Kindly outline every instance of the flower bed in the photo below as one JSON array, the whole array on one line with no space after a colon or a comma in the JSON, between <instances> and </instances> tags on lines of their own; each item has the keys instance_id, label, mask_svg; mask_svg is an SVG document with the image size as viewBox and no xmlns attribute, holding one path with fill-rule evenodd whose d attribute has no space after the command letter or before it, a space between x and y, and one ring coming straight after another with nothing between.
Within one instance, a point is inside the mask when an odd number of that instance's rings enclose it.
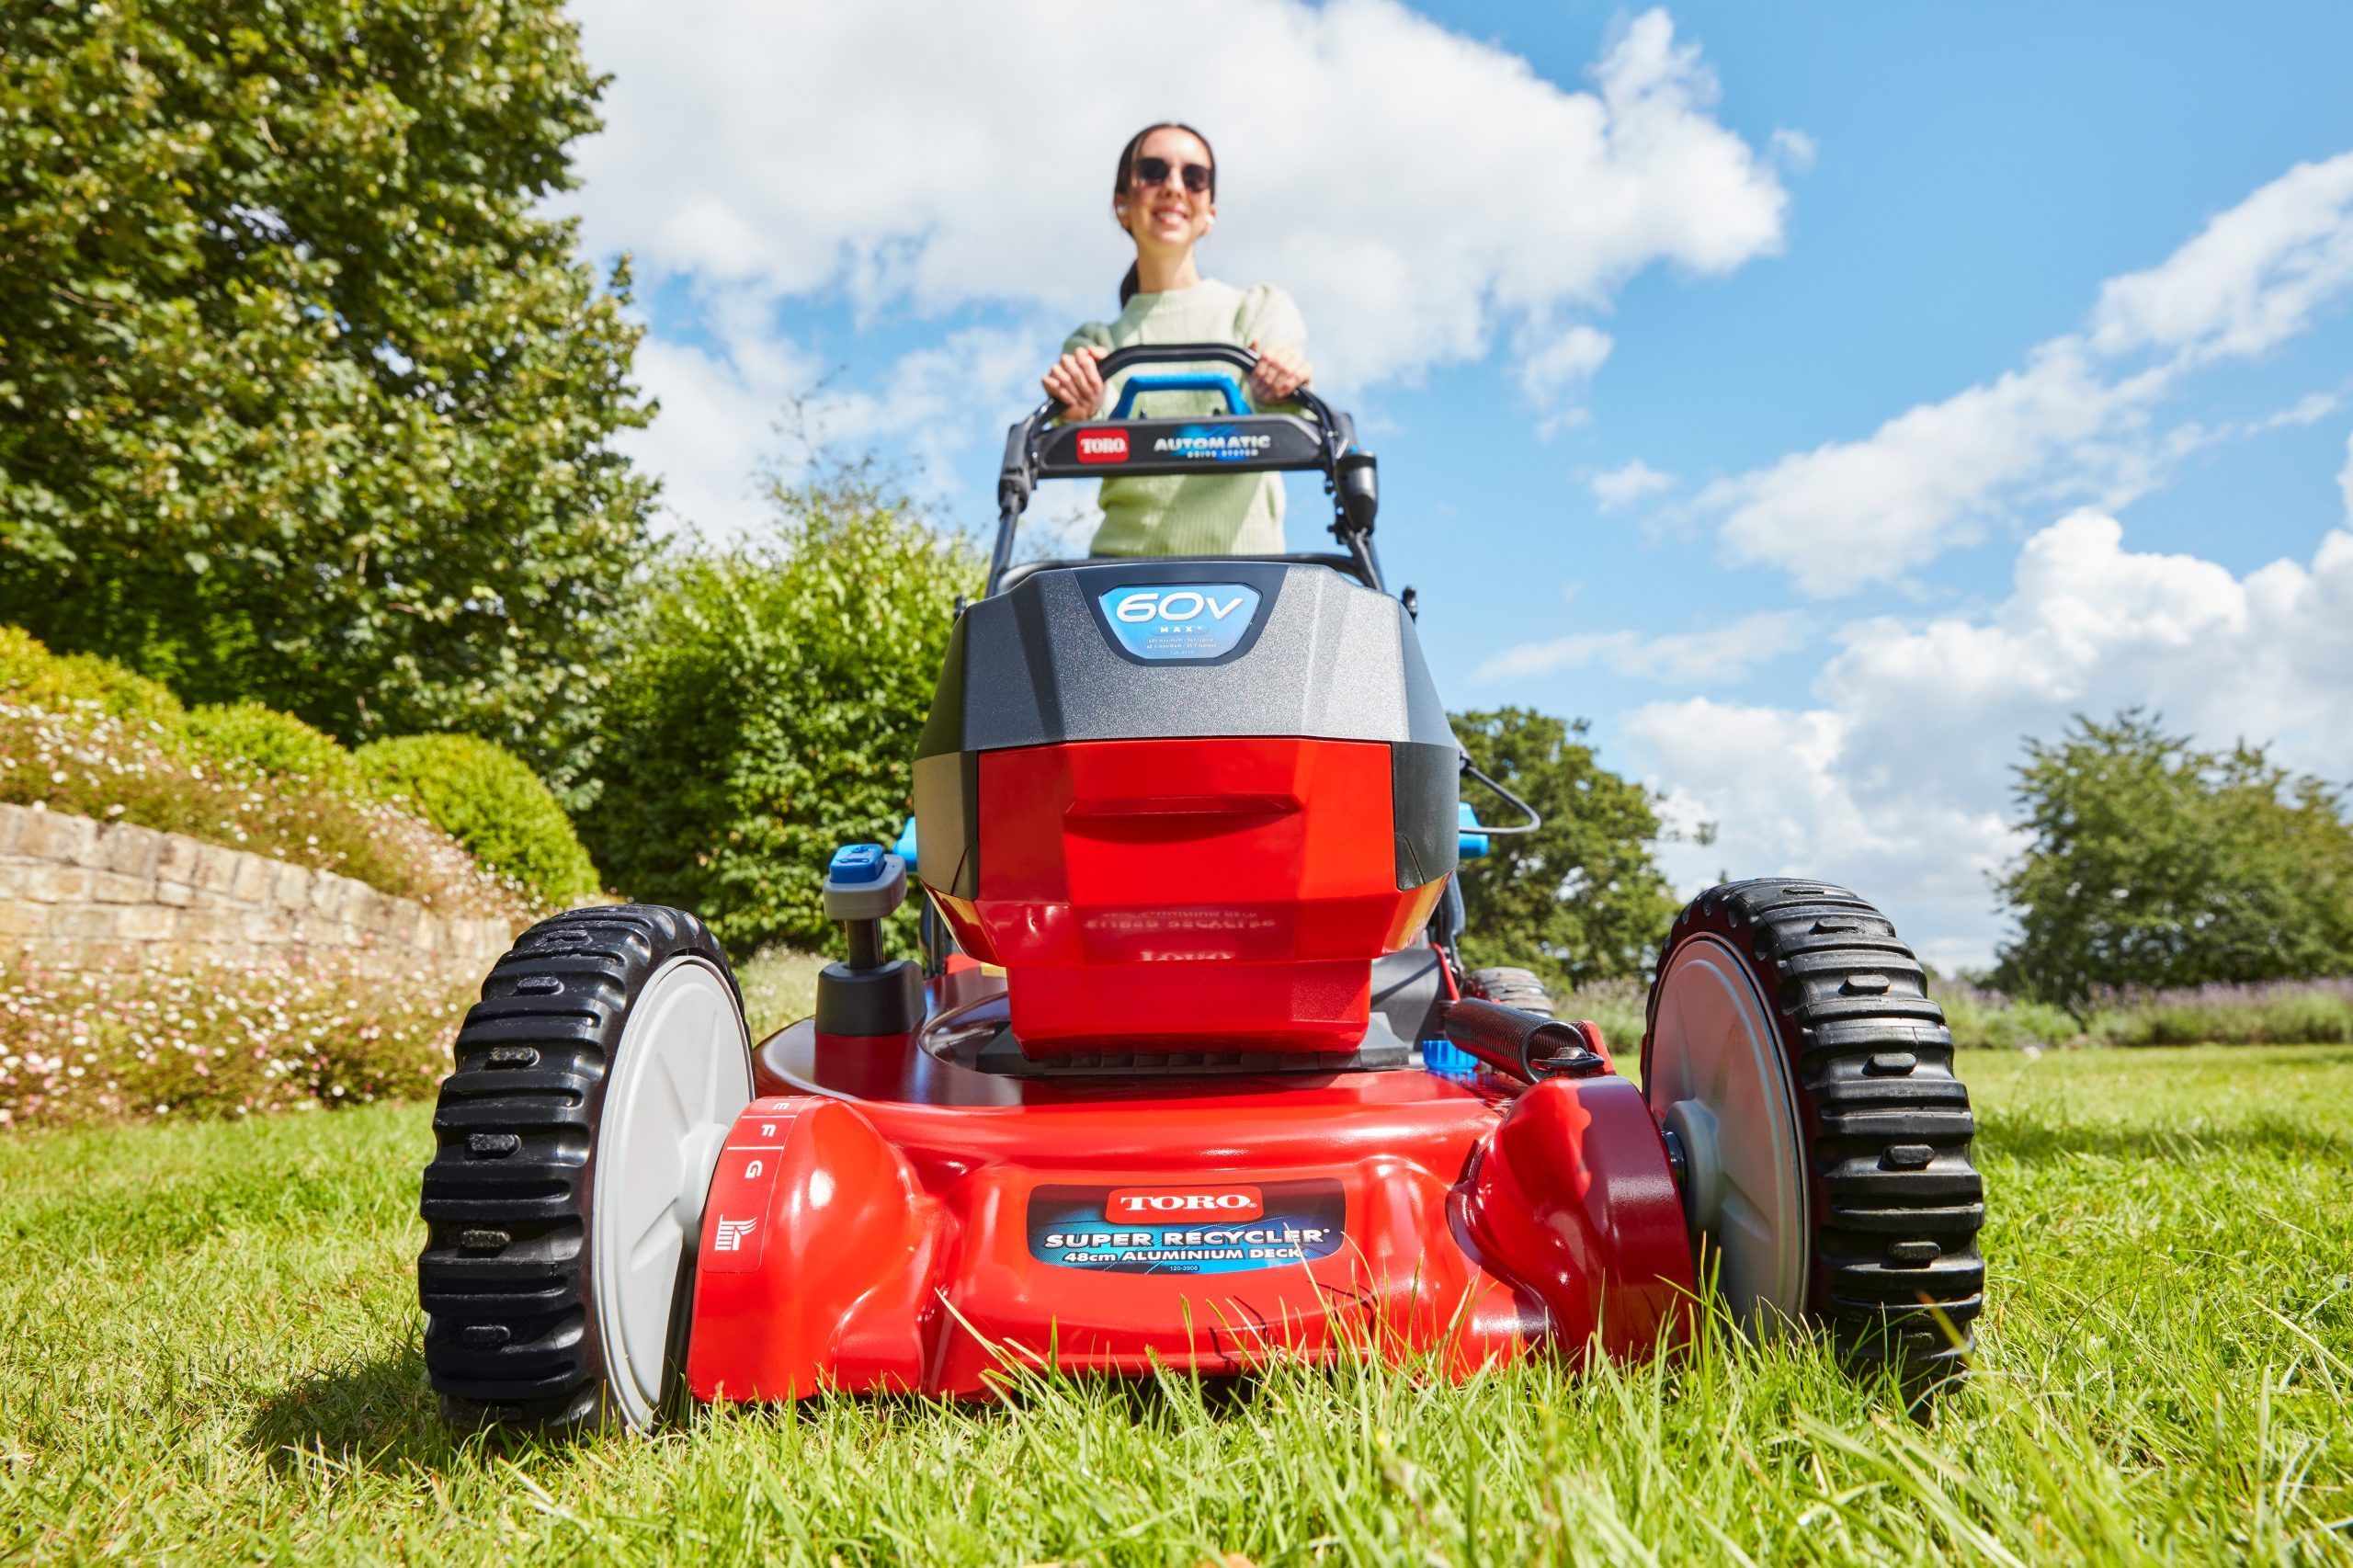
<instances>
[{"instance_id":1,"label":"flower bed","mask_svg":"<svg viewBox=\"0 0 2353 1568\"><path fill-rule=\"evenodd\" d=\"M81 1123L141 1116L222 1117L428 1096L449 1067L449 1043L481 982L476 968L401 968L369 955L299 949L256 962L193 963L170 971L57 970L23 956L0 965L0 1128Z\"/></svg>"}]
</instances>

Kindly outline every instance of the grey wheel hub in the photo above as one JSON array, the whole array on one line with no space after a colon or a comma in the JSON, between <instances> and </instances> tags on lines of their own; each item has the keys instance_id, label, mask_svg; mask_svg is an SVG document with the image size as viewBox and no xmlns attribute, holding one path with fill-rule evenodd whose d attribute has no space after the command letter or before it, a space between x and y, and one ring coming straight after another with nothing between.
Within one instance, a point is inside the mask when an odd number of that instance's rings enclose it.
<instances>
[{"instance_id":1,"label":"grey wheel hub","mask_svg":"<svg viewBox=\"0 0 2353 1568\"><path fill-rule=\"evenodd\" d=\"M1770 1006L1742 955L1721 937L1703 933L1678 944L1656 983L1645 1092L1655 1115L1681 1150L1683 1205L1703 1270L1713 1269L1719 1292L1742 1327L1753 1333L1799 1314L1810 1273L1811 1238L1797 1085Z\"/></svg>"},{"instance_id":2,"label":"grey wheel hub","mask_svg":"<svg viewBox=\"0 0 2353 1568\"><path fill-rule=\"evenodd\" d=\"M632 1429L650 1429L657 1416L676 1362L671 1339L688 1261L698 1244L703 1203L726 1134L752 1094L749 1035L733 990L711 961L691 955L674 959L653 974L631 1004L608 1075L596 1144L589 1240L591 1288L608 1398L620 1421Z\"/></svg>"}]
</instances>

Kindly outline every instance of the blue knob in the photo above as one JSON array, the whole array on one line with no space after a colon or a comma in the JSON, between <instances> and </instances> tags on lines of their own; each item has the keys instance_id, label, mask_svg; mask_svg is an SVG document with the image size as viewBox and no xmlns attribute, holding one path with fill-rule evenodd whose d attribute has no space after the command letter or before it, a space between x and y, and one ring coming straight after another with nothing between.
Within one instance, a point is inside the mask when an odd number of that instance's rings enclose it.
<instances>
[{"instance_id":1,"label":"blue knob","mask_svg":"<svg viewBox=\"0 0 2353 1568\"><path fill-rule=\"evenodd\" d=\"M1449 1076L1470 1076L1476 1073L1477 1061L1449 1041L1443 1040L1426 1040L1420 1043L1426 1070L1433 1074Z\"/></svg>"},{"instance_id":2,"label":"blue knob","mask_svg":"<svg viewBox=\"0 0 2353 1568\"><path fill-rule=\"evenodd\" d=\"M878 844L861 843L844 846L835 851L829 864L828 880L844 884L861 884L878 881L883 874L885 852Z\"/></svg>"},{"instance_id":3,"label":"blue knob","mask_svg":"<svg viewBox=\"0 0 2353 1568\"><path fill-rule=\"evenodd\" d=\"M1459 826L1458 857L1462 859L1482 858L1490 852L1491 843L1489 835L1481 830L1473 808L1467 802L1458 802L1458 823Z\"/></svg>"}]
</instances>

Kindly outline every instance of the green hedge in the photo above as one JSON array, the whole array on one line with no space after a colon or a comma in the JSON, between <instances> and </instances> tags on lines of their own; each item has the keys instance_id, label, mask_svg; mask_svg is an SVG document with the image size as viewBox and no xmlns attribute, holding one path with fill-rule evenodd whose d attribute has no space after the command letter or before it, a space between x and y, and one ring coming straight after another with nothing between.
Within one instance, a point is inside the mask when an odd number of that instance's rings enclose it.
<instances>
[{"instance_id":1,"label":"green hedge","mask_svg":"<svg viewBox=\"0 0 2353 1568\"><path fill-rule=\"evenodd\" d=\"M932 699L958 594L977 588L979 563L961 541L943 537L895 501L857 483L835 483L787 496L785 524L774 538L723 551L680 551L665 559L610 685L601 723L603 791L580 822L600 866L632 896L698 912L738 955L775 943L824 951L837 937L821 905L824 867L838 844L894 837L907 816L914 750Z\"/></svg>"},{"instance_id":2,"label":"green hedge","mask_svg":"<svg viewBox=\"0 0 2353 1568\"><path fill-rule=\"evenodd\" d=\"M360 777L377 789L407 800L436 825L455 838L486 867L513 877L553 903L566 905L593 896L599 892L599 875L564 812L542 780L519 758L493 744L470 735L440 734L392 738L370 743L351 755Z\"/></svg>"},{"instance_id":3,"label":"green hedge","mask_svg":"<svg viewBox=\"0 0 2353 1568\"><path fill-rule=\"evenodd\" d=\"M572 903L597 892L598 876L553 796L523 762L494 744L470 737L436 735L381 741L355 754L302 721L254 701L186 708L166 687L99 656L54 654L22 629L0 624L0 800L176 832L352 876L387 892L450 907L517 904L511 890L482 876L482 869L504 874L550 903Z\"/></svg>"}]
</instances>

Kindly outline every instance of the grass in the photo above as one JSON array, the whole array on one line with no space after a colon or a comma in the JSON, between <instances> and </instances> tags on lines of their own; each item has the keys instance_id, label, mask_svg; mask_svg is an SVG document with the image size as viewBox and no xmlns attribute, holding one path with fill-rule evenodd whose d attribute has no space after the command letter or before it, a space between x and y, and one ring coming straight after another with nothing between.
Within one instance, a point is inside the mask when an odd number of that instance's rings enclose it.
<instances>
[{"instance_id":1,"label":"grass","mask_svg":"<svg viewBox=\"0 0 2353 1568\"><path fill-rule=\"evenodd\" d=\"M0 1149L0 1558L346 1562L1199 1562L1233 1551L1261 1564L1701 1561L2353 1562L2353 1047L1977 1054L1965 1062L1984 1116L1994 1290L1976 1382L1925 1430L1903 1420L1884 1390L1850 1383L1808 1345L1708 1342L1682 1360L1576 1373L1547 1361L1452 1386L1371 1369L1283 1369L1236 1389L1035 1383L1009 1406L969 1410L846 1398L796 1412L711 1412L664 1437L563 1446L452 1444L423 1388L412 1270L427 1112L396 1106L236 1123L16 1134Z\"/></svg>"}]
</instances>

